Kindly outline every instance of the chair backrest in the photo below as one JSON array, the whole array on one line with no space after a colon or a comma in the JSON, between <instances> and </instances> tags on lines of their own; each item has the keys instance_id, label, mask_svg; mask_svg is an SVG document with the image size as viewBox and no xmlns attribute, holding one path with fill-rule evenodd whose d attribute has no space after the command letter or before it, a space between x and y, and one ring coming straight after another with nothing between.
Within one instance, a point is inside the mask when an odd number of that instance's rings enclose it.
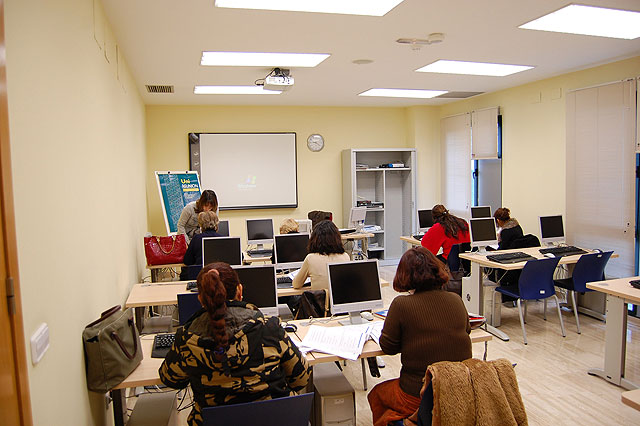
<instances>
[{"instance_id":1,"label":"chair backrest","mask_svg":"<svg viewBox=\"0 0 640 426\"><path fill-rule=\"evenodd\" d=\"M192 293L181 293L177 295L178 312L179 324L183 325L198 311L202 308L202 306L198 298L198 293Z\"/></svg>"},{"instance_id":2,"label":"chair backrest","mask_svg":"<svg viewBox=\"0 0 640 426\"><path fill-rule=\"evenodd\" d=\"M557 257L555 258L548 258L528 261L523 268L518 281L519 291L521 299L527 300L542 299L549 297L555 294L553 275L556 268L561 258Z\"/></svg>"},{"instance_id":3,"label":"chair backrest","mask_svg":"<svg viewBox=\"0 0 640 426\"><path fill-rule=\"evenodd\" d=\"M586 288L586 283L589 282L600 281L604 279L604 270L613 252L609 251L610 252L595 253L582 255L576 264L572 274L572 278L574 286L574 290L580 292L591 291Z\"/></svg>"},{"instance_id":4,"label":"chair backrest","mask_svg":"<svg viewBox=\"0 0 640 426\"><path fill-rule=\"evenodd\" d=\"M276 423L289 426L308 426L314 393L305 394L239 404L210 407L202 409L203 421L204 426L268 426Z\"/></svg>"},{"instance_id":5,"label":"chair backrest","mask_svg":"<svg viewBox=\"0 0 640 426\"><path fill-rule=\"evenodd\" d=\"M540 242L537 236L530 234L526 234L521 237L514 239L508 247L504 247L505 249L509 248L510 249L521 248L536 247L540 246Z\"/></svg>"},{"instance_id":6,"label":"chair backrest","mask_svg":"<svg viewBox=\"0 0 640 426\"><path fill-rule=\"evenodd\" d=\"M451 249L447 258L447 264L451 272L452 271L458 271L462 268L466 276L471 270L470 261L463 259L459 259L459 254L470 251L471 247L470 243L463 243L452 245Z\"/></svg>"},{"instance_id":7,"label":"chair backrest","mask_svg":"<svg viewBox=\"0 0 640 426\"><path fill-rule=\"evenodd\" d=\"M308 217L312 222L312 228L315 228L316 224L324 220L332 220L332 212L313 210L315 211L311 211L308 213Z\"/></svg>"}]
</instances>

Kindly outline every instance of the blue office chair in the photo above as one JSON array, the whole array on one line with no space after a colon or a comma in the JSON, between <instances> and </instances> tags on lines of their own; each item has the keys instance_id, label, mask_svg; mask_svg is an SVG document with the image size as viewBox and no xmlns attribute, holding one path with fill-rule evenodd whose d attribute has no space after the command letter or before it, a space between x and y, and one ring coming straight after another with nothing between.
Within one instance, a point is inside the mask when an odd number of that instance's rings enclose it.
<instances>
[{"instance_id":1,"label":"blue office chair","mask_svg":"<svg viewBox=\"0 0 640 426\"><path fill-rule=\"evenodd\" d=\"M577 326L577 333L581 334L578 315L577 304L577 299L576 292L583 293L593 291L586 287L586 282L592 282L604 280L604 270L613 252L609 252L586 254L581 256L575 266L571 277L569 278L554 280L555 286L568 290L571 294L574 313Z\"/></svg>"},{"instance_id":2,"label":"blue office chair","mask_svg":"<svg viewBox=\"0 0 640 426\"><path fill-rule=\"evenodd\" d=\"M267 400L263 400L246 403L203 408L202 413L204 426L270 426L275 425L300 426L308 426L314 393L303 394Z\"/></svg>"},{"instance_id":3,"label":"blue office chair","mask_svg":"<svg viewBox=\"0 0 640 426\"><path fill-rule=\"evenodd\" d=\"M494 290L503 294L517 299L517 303L525 346L527 342L525 326L524 327L526 316L526 300L531 300L544 299L544 318L546 321L546 299L550 297L554 297L561 326L562 336L566 336L560 309L560 305L555 292L553 277L554 272L559 262L560 258L548 258L528 261L523 268L519 278L517 286L499 286ZM523 316L521 304L521 300L525 300L525 311ZM492 298L492 306L495 306L495 291Z\"/></svg>"}]
</instances>

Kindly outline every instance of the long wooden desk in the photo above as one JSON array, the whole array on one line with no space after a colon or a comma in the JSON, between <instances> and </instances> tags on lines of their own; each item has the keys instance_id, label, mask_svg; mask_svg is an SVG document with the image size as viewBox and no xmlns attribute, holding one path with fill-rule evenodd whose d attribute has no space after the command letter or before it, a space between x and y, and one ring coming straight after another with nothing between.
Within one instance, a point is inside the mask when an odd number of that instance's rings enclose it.
<instances>
[{"instance_id":1,"label":"long wooden desk","mask_svg":"<svg viewBox=\"0 0 640 426\"><path fill-rule=\"evenodd\" d=\"M594 368L589 370L588 374L598 376L614 384L629 390L638 389L638 385L624 378L625 369L627 323L627 303L640 304L640 289L633 288L628 282L633 279L640 279L640 277L631 277L587 283L586 287L606 294L606 318L605 341L604 369Z\"/></svg>"},{"instance_id":2,"label":"long wooden desk","mask_svg":"<svg viewBox=\"0 0 640 426\"><path fill-rule=\"evenodd\" d=\"M505 270L515 270L522 269L526 263L526 261L508 264L491 261L486 256L490 254L499 254L513 252L521 252L528 254L537 259L543 259L546 257L538 251L543 247L533 247L531 248L524 248L507 250L493 251L482 254L478 252L462 253L458 257L471 261L471 280L467 280L463 279L462 286L462 297L468 312L478 313L484 316L484 301L483 278L484 268L493 268ZM509 336L489 324L486 329L495 336L505 341L509 341ZM559 264L575 264L582 255L574 255L570 256L565 256L560 258ZM611 257L618 257L615 253Z\"/></svg>"},{"instance_id":3,"label":"long wooden desk","mask_svg":"<svg viewBox=\"0 0 640 426\"><path fill-rule=\"evenodd\" d=\"M359 232L356 232L348 234L341 234L341 241L354 241L358 240L362 241L362 251L364 256L368 259L368 239L374 237L375 235L371 233ZM349 253L352 260L353 260L353 253Z\"/></svg>"},{"instance_id":4,"label":"long wooden desk","mask_svg":"<svg viewBox=\"0 0 640 426\"><path fill-rule=\"evenodd\" d=\"M411 245L420 246L421 244L421 240L416 240L418 239L413 238L413 236L400 236L400 240L401 240L410 244Z\"/></svg>"}]
</instances>

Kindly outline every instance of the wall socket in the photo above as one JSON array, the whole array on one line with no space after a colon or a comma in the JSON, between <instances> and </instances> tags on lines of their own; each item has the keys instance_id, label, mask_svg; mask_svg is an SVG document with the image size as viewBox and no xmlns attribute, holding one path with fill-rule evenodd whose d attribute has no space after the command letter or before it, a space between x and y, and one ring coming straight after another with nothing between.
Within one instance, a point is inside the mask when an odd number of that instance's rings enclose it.
<instances>
[{"instance_id":1,"label":"wall socket","mask_svg":"<svg viewBox=\"0 0 640 426\"><path fill-rule=\"evenodd\" d=\"M49 348L49 331L47 323L42 323L35 332L30 338L32 363L35 365L41 360L44 354Z\"/></svg>"}]
</instances>

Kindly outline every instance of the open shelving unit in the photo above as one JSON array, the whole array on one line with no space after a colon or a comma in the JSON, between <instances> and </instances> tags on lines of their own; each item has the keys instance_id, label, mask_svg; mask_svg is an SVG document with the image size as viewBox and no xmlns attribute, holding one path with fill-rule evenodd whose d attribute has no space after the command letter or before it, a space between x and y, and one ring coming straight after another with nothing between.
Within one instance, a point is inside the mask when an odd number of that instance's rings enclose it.
<instances>
[{"instance_id":1,"label":"open shelving unit","mask_svg":"<svg viewBox=\"0 0 640 426\"><path fill-rule=\"evenodd\" d=\"M368 207L364 225L378 225L380 230L371 232L375 236L369 239L368 257L381 259L381 264L395 264L403 253L404 245L398 237L409 234L416 228L416 150L411 148L401 149L350 149L342 151L343 189L343 217L345 222L343 226L347 227L350 209L357 206L358 201L369 201L383 204L379 207ZM383 168L379 166L387 163L402 163L405 167L391 168Z\"/></svg>"}]
</instances>

